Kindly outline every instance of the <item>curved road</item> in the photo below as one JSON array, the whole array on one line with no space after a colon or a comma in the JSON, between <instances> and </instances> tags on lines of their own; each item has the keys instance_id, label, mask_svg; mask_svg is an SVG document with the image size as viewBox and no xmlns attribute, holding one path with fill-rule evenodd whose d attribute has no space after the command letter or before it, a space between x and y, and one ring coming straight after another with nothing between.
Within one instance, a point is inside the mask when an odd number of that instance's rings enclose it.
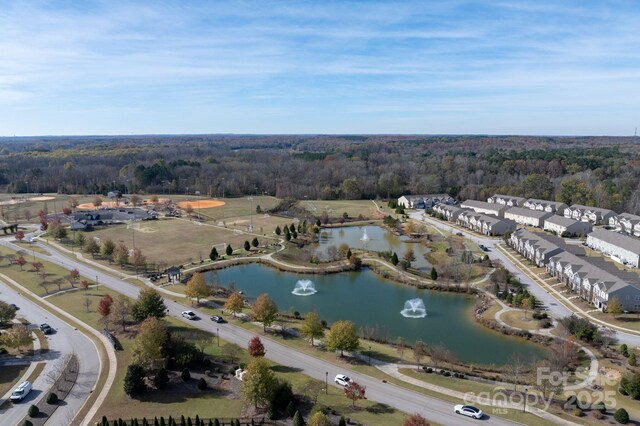
<instances>
[{"instance_id":1,"label":"curved road","mask_svg":"<svg viewBox=\"0 0 640 426\"><path fill-rule=\"evenodd\" d=\"M265 337L264 342L267 357L280 364L296 368L308 376L324 381L328 373L329 381L339 373L347 373L354 379L367 387L367 398L390 405L401 411L408 413L420 413L428 419L444 425L478 425L477 421L453 413L453 404L396 386L368 376L351 371L328 362L294 350ZM97 277L100 284L132 298L137 298L140 288L67 257L50 246L42 246L51 254L47 256L36 252L35 257L69 268L76 268L84 276L88 278ZM204 320L189 321L181 317L180 313L188 307L168 298L164 300L170 314L191 325L214 334L219 328L220 338L245 348L254 334L246 330L231 324L218 324L210 322L207 315L199 315ZM510 425L515 424L499 417L486 416L482 424L495 425ZM15 249L15 245L6 240L0 240L3 244ZM331 387L328 392L342 392L340 388Z\"/></svg>"},{"instance_id":2,"label":"curved road","mask_svg":"<svg viewBox=\"0 0 640 426\"><path fill-rule=\"evenodd\" d=\"M48 393L54 382L49 378L49 374L59 375L67 356L75 353L79 361L79 372L77 381L70 393L65 400L65 404L58 407L47 424L56 425L69 424L89 396L98 378L98 372L100 367L96 348L92 341L79 331L65 322L42 308L7 285L0 281L0 298L10 303L15 303L20 309L16 315L24 318L33 324L47 323L54 329L53 333L47 336L49 352L35 358L46 362L45 368L33 383L33 389L27 397L20 403L11 405L6 411L0 412L1 424L6 425L17 425L26 414L30 405Z\"/></svg>"},{"instance_id":3,"label":"curved road","mask_svg":"<svg viewBox=\"0 0 640 426\"><path fill-rule=\"evenodd\" d=\"M425 216L420 212L414 212L409 215L413 219L425 222L433 226L451 233L461 232L466 238L478 244L483 244L491 250L486 253L490 259L499 260L522 284L526 286L528 291L534 295L547 308L547 312L556 319L562 318L571 315L573 312L546 290L533 280L521 270L506 256L496 248L496 244L502 240L478 234L452 226L447 223ZM617 340L621 343L640 347L640 336L618 331L612 329Z\"/></svg>"}]
</instances>

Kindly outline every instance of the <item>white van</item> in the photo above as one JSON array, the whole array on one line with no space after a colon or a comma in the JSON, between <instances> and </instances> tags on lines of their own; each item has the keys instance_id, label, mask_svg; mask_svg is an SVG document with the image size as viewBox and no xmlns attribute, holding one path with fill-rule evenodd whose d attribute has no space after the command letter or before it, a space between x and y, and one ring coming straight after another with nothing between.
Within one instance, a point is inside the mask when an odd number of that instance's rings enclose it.
<instances>
[{"instance_id":1,"label":"white van","mask_svg":"<svg viewBox=\"0 0 640 426\"><path fill-rule=\"evenodd\" d=\"M10 400L16 402L14 401L19 401L25 398L29 393L32 389L32 385L30 381L26 381L22 383L21 383L13 392L10 397Z\"/></svg>"}]
</instances>

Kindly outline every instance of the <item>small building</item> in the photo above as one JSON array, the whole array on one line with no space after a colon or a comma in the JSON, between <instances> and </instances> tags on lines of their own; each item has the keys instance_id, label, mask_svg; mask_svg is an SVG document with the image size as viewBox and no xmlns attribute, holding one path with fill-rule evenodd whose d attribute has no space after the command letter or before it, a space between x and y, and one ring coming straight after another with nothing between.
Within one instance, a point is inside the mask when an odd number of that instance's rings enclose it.
<instances>
[{"instance_id":1,"label":"small building","mask_svg":"<svg viewBox=\"0 0 640 426\"><path fill-rule=\"evenodd\" d=\"M553 215L545 219L543 226L544 230L552 232L560 236L566 236L579 237L587 235L588 233L592 231L592 225L588 222L584 222L562 216Z\"/></svg>"},{"instance_id":2,"label":"small building","mask_svg":"<svg viewBox=\"0 0 640 426\"><path fill-rule=\"evenodd\" d=\"M554 214L543 211L533 210L527 208L515 207L511 207L504 212L505 219L510 219L521 225L537 227L542 228L545 220Z\"/></svg>"},{"instance_id":3,"label":"small building","mask_svg":"<svg viewBox=\"0 0 640 426\"><path fill-rule=\"evenodd\" d=\"M179 267L175 266L170 266L166 271L168 277L168 281L171 283L180 283L181 279L181 271Z\"/></svg>"},{"instance_id":4,"label":"small building","mask_svg":"<svg viewBox=\"0 0 640 426\"><path fill-rule=\"evenodd\" d=\"M536 199L529 199L524 202L523 207L534 210L542 211L559 215L564 215L564 210L568 207L565 203Z\"/></svg>"},{"instance_id":5,"label":"small building","mask_svg":"<svg viewBox=\"0 0 640 426\"><path fill-rule=\"evenodd\" d=\"M592 223L594 225L600 225L609 223L610 218L617 215L612 210L575 204L565 210L564 215L565 217Z\"/></svg>"},{"instance_id":6,"label":"small building","mask_svg":"<svg viewBox=\"0 0 640 426\"><path fill-rule=\"evenodd\" d=\"M640 240L623 234L603 229L596 229L588 235L586 243L588 247L609 256L614 260L619 262L636 268L640 266Z\"/></svg>"},{"instance_id":7,"label":"small building","mask_svg":"<svg viewBox=\"0 0 640 426\"><path fill-rule=\"evenodd\" d=\"M503 217L505 212L508 208L508 206L497 203L491 203L474 200L467 200L460 204L461 208L473 210L477 213L491 215L499 217Z\"/></svg>"},{"instance_id":8,"label":"small building","mask_svg":"<svg viewBox=\"0 0 640 426\"><path fill-rule=\"evenodd\" d=\"M504 205L510 207L520 207L525 203L526 199L522 197L519 197L499 194L495 194L486 200L488 203L492 203Z\"/></svg>"},{"instance_id":9,"label":"small building","mask_svg":"<svg viewBox=\"0 0 640 426\"><path fill-rule=\"evenodd\" d=\"M448 205L455 204L455 200L448 194L428 194L424 195L404 195L398 199L398 205L405 207L403 208L420 209L428 209L438 204L446 204Z\"/></svg>"}]
</instances>

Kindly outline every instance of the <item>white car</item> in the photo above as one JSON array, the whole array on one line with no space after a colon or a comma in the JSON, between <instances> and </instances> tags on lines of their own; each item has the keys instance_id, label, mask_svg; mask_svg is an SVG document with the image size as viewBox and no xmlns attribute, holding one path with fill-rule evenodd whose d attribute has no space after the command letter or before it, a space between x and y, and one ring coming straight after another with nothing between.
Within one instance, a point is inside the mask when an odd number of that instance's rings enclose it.
<instances>
[{"instance_id":1,"label":"white car","mask_svg":"<svg viewBox=\"0 0 640 426\"><path fill-rule=\"evenodd\" d=\"M25 381L19 385L12 393L9 399L13 402L20 401L26 397L32 389L32 385L30 381Z\"/></svg>"},{"instance_id":2,"label":"white car","mask_svg":"<svg viewBox=\"0 0 640 426\"><path fill-rule=\"evenodd\" d=\"M337 385L344 386L344 387L348 386L352 383L351 379L347 376L343 374L337 374L335 377L334 381Z\"/></svg>"},{"instance_id":3,"label":"white car","mask_svg":"<svg viewBox=\"0 0 640 426\"><path fill-rule=\"evenodd\" d=\"M481 419L484 415L482 411L479 409L475 407L467 405L456 405L454 408L455 413L463 415L477 419Z\"/></svg>"},{"instance_id":4,"label":"white car","mask_svg":"<svg viewBox=\"0 0 640 426\"><path fill-rule=\"evenodd\" d=\"M192 311L188 310L186 311L182 311L181 315L185 318L190 319L188 320L193 320L197 317L195 313Z\"/></svg>"}]
</instances>

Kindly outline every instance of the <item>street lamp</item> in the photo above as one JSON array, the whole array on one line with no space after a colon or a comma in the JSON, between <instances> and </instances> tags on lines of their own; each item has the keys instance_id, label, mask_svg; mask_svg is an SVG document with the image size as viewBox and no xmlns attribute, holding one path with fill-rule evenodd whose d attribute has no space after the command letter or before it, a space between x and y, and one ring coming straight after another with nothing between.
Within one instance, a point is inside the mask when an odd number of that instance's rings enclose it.
<instances>
[{"instance_id":1,"label":"street lamp","mask_svg":"<svg viewBox=\"0 0 640 426\"><path fill-rule=\"evenodd\" d=\"M525 388L524 404L523 407L523 413L526 412L526 407L528 392L528 388Z\"/></svg>"},{"instance_id":2,"label":"street lamp","mask_svg":"<svg viewBox=\"0 0 640 426\"><path fill-rule=\"evenodd\" d=\"M219 327L217 327L216 330L217 341L217 345L220 346L220 342Z\"/></svg>"},{"instance_id":3,"label":"street lamp","mask_svg":"<svg viewBox=\"0 0 640 426\"><path fill-rule=\"evenodd\" d=\"M368 356L369 362L369 366L371 366L371 347L369 344L369 349L368 353L369 357Z\"/></svg>"},{"instance_id":4,"label":"street lamp","mask_svg":"<svg viewBox=\"0 0 640 426\"><path fill-rule=\"evenodd\" d=\"M98 275L96 275L96 280L95 278L96 286L96 290L97 290L99 285L98 280Z\"/></svg>"},{"instance_id":5,"label":"street lamp","mask_svg":"<svg viewBox=\"0 0 640 426\"><path fill-rule=\"evenodd\" d=\"M328 372L325 372L325 394L328 395Z\"/></svg>"}]
</instances>

